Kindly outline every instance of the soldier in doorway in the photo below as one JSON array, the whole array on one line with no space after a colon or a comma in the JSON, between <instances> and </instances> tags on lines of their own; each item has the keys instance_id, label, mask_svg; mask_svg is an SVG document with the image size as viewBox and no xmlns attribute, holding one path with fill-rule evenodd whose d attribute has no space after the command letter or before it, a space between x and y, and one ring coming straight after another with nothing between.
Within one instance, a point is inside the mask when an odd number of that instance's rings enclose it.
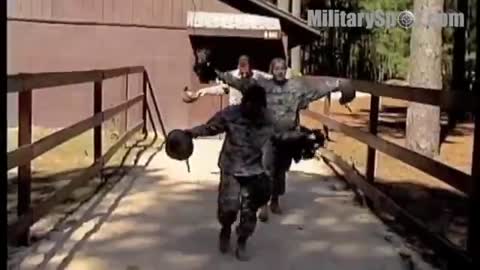
<instances>
[{"instance_id":1,"label":"soldier in doorway","mask_svg":"<svg viewBox=\"0 0 480 270\"><path fill-rule=\"evenodd\" d=\"M193 96L190 101L195 101L200 97L209 95L214 96L218 96L226 94L230 95L229 96L229 105L237 105L241 103L242 94L239 90L224 83L218 80L217 81L217 85L212 86L203 88L198 90ZM252 68L249 57L246 55L241 55L238 60L238 64L237 69L229 71L232 76L239 79L244 78L252 78L256 79L260 77L269 78L273 77L269 74ZM199 73L204 73L207 71L201 70L195 72Z\"/></svg>"}]
</instances>

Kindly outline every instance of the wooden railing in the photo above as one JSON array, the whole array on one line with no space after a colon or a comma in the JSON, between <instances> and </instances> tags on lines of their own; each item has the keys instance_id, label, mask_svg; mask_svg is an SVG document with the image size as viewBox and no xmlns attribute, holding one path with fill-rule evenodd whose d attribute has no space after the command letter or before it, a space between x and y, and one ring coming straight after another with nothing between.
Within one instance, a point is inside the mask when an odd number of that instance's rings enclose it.
<instances>
[{"instance_id":1,"label":"wooden railing","mask_svg":"<svg viewBox=\"0 0 480 270\"><path fill-rule=\"evenodd\" d=\"M162 123L155 97L145 67L138 66L114 69L83 71L8 75L8 93L18 93L18 111L19 115L18 140L19 148L7 153L7 169L18 167L18 196L17 211L18 219L8 226L9 242L13 244L28 244L30 227L41 218L47 214L58 204L64 200L77 188L100 173L105 165L123 144L129 140L135 133L142 131L147 135L147 111L155 135L158 135L147 101L147 88L148 88L160 122ZM93 127L94 154L94 162L79 175L73 178L67 185L56 191L54 195L39 203L32 208L31 203L31 184L32 178L31 161L61 144L68 141ZM94 95L93 103L94 115L88 118L53 133L37 141L32 143L32 91L36 89L83 83L92 82ZM129 75L130 74L143 74L142 93L120 104L106 110L102 109L102 82L106 79ZM142 104L142 119L126 132L102 155L103 150L102 143L102 123L118 114L137 104ZM165 131L162 124L162 130L165 136Z\"/></svg>"},{"instance_id":2,"label":"wooden railing","mask_svg":"<svg viewBox=\"0 0 480 270\"><path fill-rule=\"evenodd\" d=\"M418 231L420 236L429 242L451 261L453 266L457 266L461 269L470 269L473 260L480 258L480 201L480 97L468 92L444 91L429 89L387 85L363 81L353 80L351 81L357 91L371 94L368 132L355 127L348 126L329 117L330 98L329 96L324 104L324 113L305 110L302 115L318 120L323 124L325 129L331 129L342 133L368 145L365 178L353 170L350 165L337 155L330 151L322 151L321 157L326 161L333 163L342 169L346 179L359 188L374 205L383 210L387 209ZM443 110L458 110L475 113L475 121L474 142L471 175L388 141L377 136L380 97L399 99L438 106ZM421 221L410 214L374 185L374 181L376 170L376 151L379 151L418 169L438 179L460 191L469 197L470 205L469 226L467 239L467 251L461 249L452 245L445 239L434 233ZM314 84L322 77L306 75L305 79Z\"/></svg>"}]
</instances>

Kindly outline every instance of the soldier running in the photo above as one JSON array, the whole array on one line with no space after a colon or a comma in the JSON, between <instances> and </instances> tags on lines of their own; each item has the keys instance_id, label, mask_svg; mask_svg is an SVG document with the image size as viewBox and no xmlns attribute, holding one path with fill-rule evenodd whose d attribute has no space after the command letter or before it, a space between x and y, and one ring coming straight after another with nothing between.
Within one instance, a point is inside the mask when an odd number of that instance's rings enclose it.
<instances>
[{"instance_id":1,"label":"soldier running","mask_svg":"<svg viewBox=\"0 0 480 270\"><path fill-rule=\"evenodd\" d=\"M218 135L225 132L226 136L221 151L218 164L221 174L219 188L217 217L222 227L219 238L219 248L222 253L226 253L230 248L231 227L237 218L237 213L240 212L240 221L236 229L238 238L235 254L239 260L248 260L250 256L246 253L246 241L253 234L257 220L256 214L260 206L267 203L271 195L271 181L265 171L262 163L264 146L274 133L273 121L269 112L266 108L266 99L265 92L259 85L244 89L241 105L229 106L216 114L205 124L184 131L193 138Z\"/></svg>"},{"instance_id":2,"label":"soldier running","mask_svg":"<svg viewBox=\"0 0 480 270\"><path fill-rule=\"evenodd\" d=\"M310 103L319 99L331 92L339 90L342 92L342 96L339 100L340 104L346 104L355 98L355 92L348 80L340 79L324 79L314 88L309 87L303 82L301 78L289 79L286 78L287 65L284 59L280 58L274 58L271 63L272 79L263 78L263 77L244 79L240 80L228 73L216 72L219 79L223 81L230 86L240 90L249 89L253 85L258 85L266 91L267 108L273 113L275 125L280 126L282 131L297 130L300 128L299 123L299 111L307 108ZM270 208L273 213L278 214L282 213L279 203L279 197L285 193L286 172L290 169L293 156L269 142L265 156L265 165L268 175L273 179L273 186L272 195L270 201ZM265 204L260 213L260 218L263 222L268 220L268 210Z\"/></svg>"}]
</instances>

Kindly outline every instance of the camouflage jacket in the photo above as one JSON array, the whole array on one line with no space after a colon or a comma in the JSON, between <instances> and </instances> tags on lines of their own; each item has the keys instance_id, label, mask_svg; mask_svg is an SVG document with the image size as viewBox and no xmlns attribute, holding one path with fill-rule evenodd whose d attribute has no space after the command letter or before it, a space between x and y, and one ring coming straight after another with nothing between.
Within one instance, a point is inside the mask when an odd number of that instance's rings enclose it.
<instances>
[{"instance_id":1,"label":"camouflage jacket","mask_svg":"<svg viewBox=\"0 0 480 270\"><path fill-rule=\"evenodd\" d=\"M243 116L240 110L240 104L227 107L221 111L216 113L206 124L198 126L188 130L194 138L206 136L213 136L225 132L226 134L220 155L218 165L225 173L232 174L236 176L251 176L260 174L265 172L262 162L263 152L264 147L273 134L273 121L271 113L266 109L262 114L262 116L253 121Z\"/></svg>"},{"instance_id":2,"label":"camouflage jacket","mask_svg":"<svg viewBox=\"0 0 480 270\"><path fill-rule=\"evenodd\" d=\"M257 84L265 89L267 97L267 108L272 111L275 124L286 129L294 129L298 127L299 123L299 111L307 108L310 103L323 97L329 93L338 89L338 80L324 80L315 88L309 86L300 78L289 79L282 84L280 84L271 79L260 77L248 79L238 79L228 73L218 73L217 76L227 84L240 90L244 89L250 85Z\"/></svg>"}]
</instances>

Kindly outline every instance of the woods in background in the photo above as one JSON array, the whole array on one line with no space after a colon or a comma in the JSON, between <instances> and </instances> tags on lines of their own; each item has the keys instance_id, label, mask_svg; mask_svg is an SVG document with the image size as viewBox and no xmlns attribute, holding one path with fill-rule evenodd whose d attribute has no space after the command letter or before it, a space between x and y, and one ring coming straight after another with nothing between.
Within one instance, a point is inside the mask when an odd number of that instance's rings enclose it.
<instances>
[{"instance_id":1,"label":"woods in background","mask_svg":"<svg viewBox=\"0 0 480 270\"><path fill-rule=\"evenodd\" d=\"M407 80L409 64L411 29L396 27L391 29L381 28L368 29L364 28L338 28L322 29L324 38L304 47L303 64L304 73L317 74L325 74L351 77L360 79L380 81L395 79ZM466 88L471 89L472 85L476 36L475 31L475 1L451 0L445 0L443 5L445 11L452 11L465 12L467 25L465 29L464 39L466 44L465 53L458 52L454 56L454 45L457 41L461 44L462 28L445 28L442 32L443 43L442 48L442 71L443 83L446 88L451 88L454 58L461 58L462 54L465 61L465 71L463 75L466 79ZM322 0L314 1L303 1L302 18L307 19L307 9L334 9L343 10L347 12L385 10L392 11L413 10L413 0ZM460 35L454 38L455 31L460 31Z\"/></svg>"},{"instance_id":2,"label":"woods in background","mask_svg":"<svg viewBox=\"0 0 480 270\"><path fill-rule=\"evenodd\" d=\"M384 82L393 79L404 81L413 86L451 91L471 91L473 87L476 43L475 1L461 0L437 0L433 1L417 0L329 0L313 1L303 1L302 17L307 18L307 9L335 9L347 12L374 11L380 10L389 11L397 11L410 10L416 12L423 10L442 12L461 12L465 14L466 28L429 28L417 25L410 29L398 27L390 28L328 28L320 29L324 37L303 48L303 73L316 75L318 74ZM441 130L440 121L440 109L437 107L411 103L407 115L406 144L410 149L431 157L438 155L440 145L450 131L454 129L457 123L467 117L463 112L449 112L449 123L446 130Z\"/></svg>"}]
</instances>

